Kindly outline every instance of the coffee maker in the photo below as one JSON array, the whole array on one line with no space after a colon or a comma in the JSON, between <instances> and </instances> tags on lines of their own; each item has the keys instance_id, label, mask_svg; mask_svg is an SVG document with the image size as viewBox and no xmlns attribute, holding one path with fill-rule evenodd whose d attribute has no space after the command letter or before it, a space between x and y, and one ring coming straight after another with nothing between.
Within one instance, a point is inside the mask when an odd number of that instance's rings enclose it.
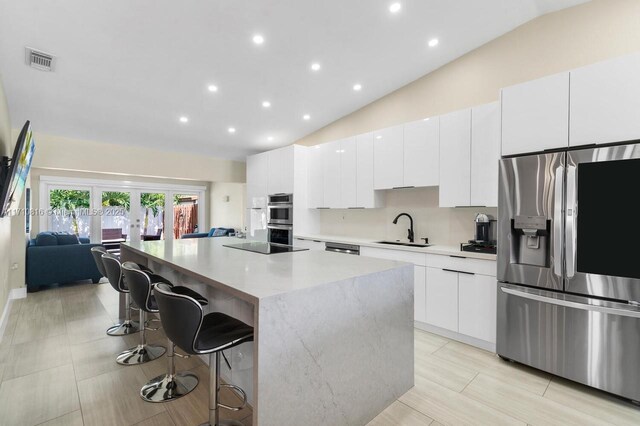
<instances>
[{"instance_id":1,"label":"coffee maker","mask_svg":"<svg viewBox=\"0 0 640 426\"><path fill-rule=\"evenodd\" d=\"M496 254L497 250L496 225L496 220L489 215L482 213L478 213L474 219L475 231L475 239L467 241L469 243L461 243L461 249L463 251Z\"/></svg>"}]
</instances>

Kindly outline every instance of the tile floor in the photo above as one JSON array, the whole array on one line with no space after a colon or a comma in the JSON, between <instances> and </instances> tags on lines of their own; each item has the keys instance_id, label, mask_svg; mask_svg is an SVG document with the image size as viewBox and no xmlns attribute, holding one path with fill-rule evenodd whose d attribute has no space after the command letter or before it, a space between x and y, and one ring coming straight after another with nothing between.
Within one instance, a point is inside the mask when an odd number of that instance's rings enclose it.
<instances>
[{"instance_id":1,"label":"tile floor","mask_svg":"<svg viewBox=\"0 0 640 426\"><path fill-rule=\"evenodd\" d=\"M177 359L177 369L193 371L201 380L197 389L184 398L165 404L144 403L138 396L139 387L151 378L165 372L166 358L139 366L122 367L114 362L117 353L138 343L138 334L122 337L105 336L105 329L117 320L118 294L107 284L80 284L31 294L13 303L0 348L0 425L146 425L198 425L206 420L208 395L208 368L199 358ZM523 366L502 361L496 355L451 340L415 330L415 386L371 422L369 426L424 425L611 425L640 425L640 408L608 395ZM246 409L231 416L251 426L252 412ZM164 343L164 335L160 331L147 333L149 341ZM234 398L233 394L224 394L225 400Z\"/></svg>"}]
</instances>

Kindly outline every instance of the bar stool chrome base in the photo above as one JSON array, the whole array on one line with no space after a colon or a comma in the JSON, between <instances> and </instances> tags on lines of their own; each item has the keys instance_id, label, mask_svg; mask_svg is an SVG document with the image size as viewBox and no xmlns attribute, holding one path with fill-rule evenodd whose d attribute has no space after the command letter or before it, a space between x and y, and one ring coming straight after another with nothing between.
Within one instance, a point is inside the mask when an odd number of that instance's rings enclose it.
<instances>
[{"instance_id":1,"label":"bar stool chrome base","mask_svg":"<svg viewBox=\"0 0 640 426\"><path fill-rule=\"evenodd\" d=\"M123 323L115 325L107 329L107 335L112 336L122 336L131 334L136 333L140 331L139 324L135 321L129 320L125 320Z\"/></svg>"},{"instance_id":2,"label":"bar stool chrome base","mask_svg":"<svg viewBox=\"0 0 640 426\"><path fill-rule=\"evenodd\" d=\"M192 373L184 372L180 372L173 375L166 374L156 377L142 387L140 394L141 398L148 402L167 402L181 397L186 395L195 389L198 384L198 377Z\"/></svg>"},{"instance_id":3,"label":"bar stool chrome base","mask_svg":"<svg viewBox=\"0 0 640 426\"><path fill-rule=\"evenodd\" d=\"M123 352L118 355L116 359L116 363L123 365L133 365L142 364L156 359L162 356L166 352L166 348L164 346L148 345L143 345L141 344L136 347Z\"/></svg>"},{"instance_id":4,"label":"bar stool chrome base","mask_svg":"<svg viewBox=\"0 0 640 426\"><path fill-rule=\"evenodd\" d=\"M219 420L217 424L213 425L209 422L201 424L200 426L243 426L245 425L241 422L236 420Z\"/></svg>"}]
</instances>

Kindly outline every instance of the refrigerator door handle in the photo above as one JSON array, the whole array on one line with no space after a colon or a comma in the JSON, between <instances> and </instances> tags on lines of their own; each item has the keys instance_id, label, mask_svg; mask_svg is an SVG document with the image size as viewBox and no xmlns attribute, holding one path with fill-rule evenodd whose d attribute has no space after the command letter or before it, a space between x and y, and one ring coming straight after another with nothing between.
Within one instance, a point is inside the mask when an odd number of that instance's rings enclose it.
<instances>
[{"instance_id":1,"label":"refrigerator door handle","mask_svg":"<svg viewBox=\"0 0 640 426\"><path fill-rule=\"evenodd\" d=\"M561 277L563 276L562 265L563 233L562 231L563 221L563 200L564 178L565 167L561 165L555 169L554 205L553 226L553 260L553 271L556 276Z\"/></svg>"},{"instance_id":2,"label":"refrigerator door handle","mask_svg":"<svg viewBox=\"0 0 640 426\"><path fill-rule=\"evenodd\" d=\"M640 318L640 311L636 310L612 307L578 302L564 298L548 297L543 295L530 292L521 291L513 288L505 287L500 287L502 292L510 295L540 302L569 308L601 313L606 314L636 318Z\"/></svg>"},{"instance_id":3,"label":"refrigerator door handle","mask_svg":"<svg viewBox=\"0 0 640 426\"><path fill-rule=\"evenodd\" d=\"M576 183L576 166L567 166L567 193L566 197L567 203L566 207L565 220L566 225L565 246L566 250L565 257L567 278L572 278L575 274L576 252L576 242L577 238L576 231L577 204Z\"/></svg>"}]
</instances>

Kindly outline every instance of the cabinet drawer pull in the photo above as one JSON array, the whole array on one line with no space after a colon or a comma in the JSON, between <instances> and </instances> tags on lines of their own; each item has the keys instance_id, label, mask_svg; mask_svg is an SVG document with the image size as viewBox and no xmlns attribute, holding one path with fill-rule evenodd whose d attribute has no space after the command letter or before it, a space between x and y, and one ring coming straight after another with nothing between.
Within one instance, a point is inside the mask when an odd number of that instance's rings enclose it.
<instances>
[{"instance_id":1,"label":"cabinet drawer pull","mask_svg":"<svg viewBox=\"0 0 640 426\"><path fill-rule=\"evenodd\" d=\"M441 270L454 273L460 273L470 275L475 275L475 273L468 272L455 270L447 269L444 268Z\"/></svg>"},{"instance_id":2,"label":"cabinet drawer pull","mask_svg":"<svg viewBox=\"0 0 640 426\"><path fill-rule=\"evenodd\" d=\"M465 256L453 255L449 255L449 257L455 258L466 259L466 257Z\"/></svg>"},{"instance_id":3,"label":"cabinet drawer pull","mask_svg":"<svg viewBox=\"0 0 640 426\"><path fill-rule=\"evenodd\" d=\"M400 186L396 187L391 188L395 190L398 189L406 189L415 188L415 186Z\"/></svg>"}]
</instances>

